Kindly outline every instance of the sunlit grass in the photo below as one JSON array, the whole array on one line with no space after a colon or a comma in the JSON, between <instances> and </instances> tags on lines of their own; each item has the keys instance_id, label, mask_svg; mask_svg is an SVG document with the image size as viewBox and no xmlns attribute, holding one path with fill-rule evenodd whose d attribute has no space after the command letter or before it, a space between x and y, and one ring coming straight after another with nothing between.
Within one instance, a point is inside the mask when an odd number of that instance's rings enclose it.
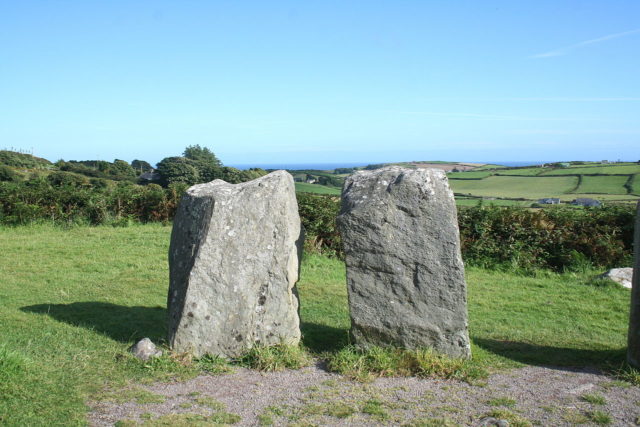
<instances>
[{"instance_id":1,"label":"sunlit grass","mask_svg":"<svg viewBox=\"0 0 640 427\"><path fill-rule=\"evenodd\" d=\"M0 302L0 425L82 425L86 423L87 400L107 390L116 390L129 382L188 377L205 370L215 373L228 371L228 366L220 360L206 359L197 361L165 351L166 357L144 364L127 355L127 348L137 340L146 336L162 344L166 331L167 255L170 227L158 225L145 225L125 228L101 227L56 228L45 226L0 229ZM557 274L540 272L537 277L520 277L514 274L470 268L467 272L470 328L475 365L489 370L525 364L619 367L623 364L628 314L629 291L613 285L602 287L589 286L589 274ZM311 254L304 258L299 286L301 322L304 346L313 354L328 357L339 354L349 345L349 321L344 264L339 260ZM269 363L281 363L281 359L271 358Z\"/></svg>"}]
</instances>

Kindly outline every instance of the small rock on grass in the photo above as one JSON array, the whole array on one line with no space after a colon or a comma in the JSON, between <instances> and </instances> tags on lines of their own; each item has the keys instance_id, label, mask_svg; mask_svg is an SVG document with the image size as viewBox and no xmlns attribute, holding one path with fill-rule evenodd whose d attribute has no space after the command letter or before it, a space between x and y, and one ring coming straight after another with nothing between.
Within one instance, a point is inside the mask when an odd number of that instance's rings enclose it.
<instances>
[{"instance_id":1,"label":"small rock on grass","mask_svg":"<svg viewBox=\"0 0 640 427\"><path fill-rule=\"evenodd\" d=\"M494 426L501 427L508 427L509 425L508 421L491 417L486 417L482 419L478 425L478 427L490 427Z\"/></svg>"},{"instance_id":2,"label":"small rock on grass","mask_svg":"<svg viewBox=\"0 0 640 427\"><path fill-rule=\"evenodd\" d=\"M154 357L158 357L162 356L162 351L158 349L152 341L148 338L144 338L130 348L130 352L137 358L141 360L146 361Z\"/></svg>"},{"instance_id":3,"label":"small rock on grass","mask_svg":"<svg viewBox=\"0 0 640 427\"><path fill-rule=\"evenodd\" d=\"M621 285L626 288L630 289L632 288L632 284L633 268L615 268L606 272L600 276L600 278L609 279Z\"/></svg>"}]
</instances>

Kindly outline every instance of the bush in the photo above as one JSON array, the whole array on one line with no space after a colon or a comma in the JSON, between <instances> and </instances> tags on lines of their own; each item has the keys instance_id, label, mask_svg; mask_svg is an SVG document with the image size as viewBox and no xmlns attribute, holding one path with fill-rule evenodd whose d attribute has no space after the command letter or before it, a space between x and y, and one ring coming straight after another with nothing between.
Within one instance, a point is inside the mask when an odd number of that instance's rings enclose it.
<instances>
[{"instance_id":1,"label":"bush","mask_svg":"<svg viewBox=\"0 0 640 427\"><path fill-rule=\"evenodd\" d=\"M458 215L462 254L465 263L488 268L502 268L532 271L539 268L557 270L582 271L595 267L621 267L631 264L635 211L633 206L611 206L581 209L547 209L534 211L513 207L478 207L460 208ZM41 221L52 221L56 223L127 224L133 221L148 222L168 222L173 219L181 197L189 184L184 182L173 182L165 189L153 183L143 187L123 180L117 184L95 178L90 180L76 174L60 171L51 174L46 178L36 176L24 181L0 181L0 224L15 225ZM342 242L336 226L336 218L340 209L340 197L299 192L297 196L300 216L306 232L305 249L339 257L343 255ZM238 171L242 173L260 174L265 171Z\"/></svg>"},{"instance_id":2,"label":"bush","mask_svg":"<svg viewBox=\"0 0 640 427\"><path fill-rule=\"evenodd\" d=\"M302 223L305 229L305 249L307 250L326 253L331 255L342 256L343 252L342 241L337 229L336 218L340 209L340 197L307 193L298 193L297 198L299 211Z\"/></svg>"},{"instance_id":3,"label":"bush","mask_svg":"<svg viewBox=\"0 0 640 427\"><path fill-rule=\"evenodd\" d=\"M0 164L1 164L18 168L35 169L51 168L51 162L45 159L36 157L29 154L20 153L6 150L0 150Z\"/></svg>"},{"instance_id":4,"label":"bush","mask_svg":"<svg viewBox=\"0 0 640 427\"><path fill-rule=\"evenodd\" d=\"M20 175L13 170L13 169L9 167L4 165L0 165L0 181L17 181L20 179Z\"/></svg>"},{"instance_id":5,"label":"bush","mask_svg":"<svg viewBox=\"0 0 640 427\"><path fill-rule=\"evenodd\" d=\"M486 267L502 267L517 268L527 270L542 268L557 270L581 270L588 266L611 267L628 265L631 259L634 213L633 206L608 206L581 210L569 209L538 210L534 212L520 208L480 207L460 209L458 215L463 257L466 263Z\"/></svg>"}]
</instances>

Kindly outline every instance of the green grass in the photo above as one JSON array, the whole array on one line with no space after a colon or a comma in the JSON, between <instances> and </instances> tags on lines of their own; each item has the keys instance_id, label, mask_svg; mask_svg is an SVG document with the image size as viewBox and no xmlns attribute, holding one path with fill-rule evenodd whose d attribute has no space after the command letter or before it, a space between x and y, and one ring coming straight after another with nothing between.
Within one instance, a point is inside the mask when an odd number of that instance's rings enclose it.
<instances>
[{"instance_id":1,"label":"green grass","mask_svg":"<svg viewBox=\"0 0 640 427\"><path fill-rule=\"evenodd\" d=\"M506 200L500 199L490 200L486 200L475 198L466 198L456 197L456 206L477 206L480 201L483 206L512 206L529 207L533 201L526 201Z\"/></svg>"},{"instance_id":2,"label":"green grass","mask_svg":"<svg viewBox=\"0 0 640 427\"><path fill-rule=\"evenodd\" d=\"M162 344L165 335L166 297L168 284L167 257L170 228L159 225L123 227L82 227L66 229L43 226L0 228L0 302L0 425L85 425L88 398L107 398L120 390L130 389L137 383L193 376L205 369L224 371L227 367L218 360L206 359L189 364L189 359L168 355L144 364L129 356L126 349L138 339L146 336ZM590 275L539 273L538 277L521 277L511 273L468 268L467 272L470 327L474 359L470 367L494 369L525 364L576 366L619 367L623 364L628 317L628 291L615 286L603 287L588 286ZM313 352L336 356L348 346L349 318L346 293L344 263L314 254L304 258L299 286L303 345ZM381 352L373 359L382 369L393 354ZM133 392L125 397L131 400L156 398ZM434 361L417 366L428 376Z\"/></svg>"},{"instance_id":3,"label":"green grass","mask_svg":"<svg viewBox=\"0 0 640 427\"><path fill-rule=\"evenodd\" d=\"M263 371L277 371L285 369L299 369L311 363L311 359L304 349L298 346L284 345L277 345L268 347L254 347L241 359L242 363L251 368Z\"/></svg>"},{"instance_id":4,"label":"green grass","mask_svg":"<svg viewBox=\"0 0 640 427\"><path fill-rule=\"evenodd\" d=\"M633 175L631 183L631 192L636 195L640 196L640 173L638 174Z\"/></svg>"},{"instance_id":5,"label":"green grass","mask_svg":"<svg viewBox=\"0 0 640 427\"><path fill-rule=\"evenodd\" d=\"M480 171L472 170L474 171L458 172L451 172L447 174L449 179L482 179L490 176L496 172L488 171Z\"/></svg>"},{"instance_id":6,"label":"green grass","mask_svg":"<svg viewBox=\"0 0 640 427\"><path fill-rule=\"evenodd\" d=\"M341 189L336 187L330 187L317 184L312 184L299 182L295 182L295 187L297 192L305 192L321 194L340 195L341 193Z\"/></svg>"},{"instance_id":7,"label":"green grass","mask_svg":"<svg viewBox=\"0 0 640 427\"><path fill-rule=\"evenodd\" d=\"M496 406L513 407L515 406L517 402L513 399L505 397L496 397L498 398L493 398L487 401L486 403L490 406Z\"/></svg>"},{"instance_id":8,"label":"green grass","mask_svg":"<svg viewBox=\"0 0 640 427\"><path fill-rule=\"evenodd\" d=\"M503 176L492 176L481 180L451 180L450 185L455 193L470 194L476 196L495 197L518 198L523 198L533 200L546 197L556 197L570 191L577 186L578 177L525 177Z\"/></svg>"},{"instance_id":9,"label":"green grass","mask_svg":"<svg viewBox=\"0 0 640 427\"><path fill-rule=\"evenodd\" d=\"M538 167L534 167L532 168L523 168L511 169L501 170L497 171L497 174L502 175L518 175L535 176L540 174L546 169Z\"/></svg>"},{"instance_id":10,"label":"green grass","mask_svg":"<svg viewBox=\"0 0 640 427\"><path fill-rule=\"evenodd\" d=\"M507 166L490 164L485 164L474 169L474 171L488 170L499 169L503 169L508 168Z\"/></svg>"},{"instance_id":11,"label":"green grass","mask_svg":"<svg viewBox=\"0 0 640 427\"><path fill-rule=\"evenodd\" d=\"M610 415L602 411L596 410L593 411L588 413L587 416L591 422L595 424L602 425L607 425L611 424L612 420Z\"/></svg>"},{"instance_id":12,"label":"green grass","mask_svg":"<svg viewBox=\"0 0 640 427\"><path fill-rule=\"evenodd\" d=\"M544 175L567 175L590 174L621 174L626 175L640 173L640 165L626 163L628 164L616 165L605 165L583 166L578 166L566 168L545 168L543 174Z\"/></svg>"},{"instance_id":13,"label":"green grass","mask_svg":"<svg viewBox=\"0 0 640 427\"><path fill-rule=\"evenodd\" d=\"M581 396L581 400L582 400L589 403L597 405L605 405L606 401L605 397L599 394L585 394Z\"/></svg>"},{"instance_id":14,"label":"green grass","mask_svg":"<svg viewBox=\"0 0 640 427\"><path fill-rule=\"evenodd\" d=\"M573 200L577 198L592 198L597 200L613 202L631 202L639 200L639 196L626 194L608 194L580 193L568 193L570 194L561 195L557 196L563 201L569 201Z\"/></svg>"},{"instance_id":15,"label":"green grass","mask_svg":"<svg viewBox=\"0 0 640 427\"><path fill-rule=\"evenodd\" d=\"M485 415L487 416L508 421L509 426L518 427L531 427L532 423L520 415L514 412L504 409L495 409Z\"/></svg>"},{"instance_id":16,"label":"green grass","mask_svg":"<svg viewBox=\"0 0 640 427\"><path fill-rule=\"evenodd\" d=\"M348 345L336 353L330 355L328 359L328 365L331 370L360 381L368 381L377 376L411 376L450 379L459 379L472 383L487 378L487 372L479 366L468 360L447 358L436 354L430 350L418 350L412 351L390 347L383 348L379 347L373 347L363 350Z\"/></svg>"},{"instance_id":17,"label":"green grass","mask_svg":"<svg viewBox=\"0 0 640 427\"><path fill-rule=\"evenodd\" d=\"M619 195L617 194L626 195L628 190L624 186L628 179L628 176L583 176L580 184L578 188L574 193L605 193Z\"/></svg>"}]
</instances>

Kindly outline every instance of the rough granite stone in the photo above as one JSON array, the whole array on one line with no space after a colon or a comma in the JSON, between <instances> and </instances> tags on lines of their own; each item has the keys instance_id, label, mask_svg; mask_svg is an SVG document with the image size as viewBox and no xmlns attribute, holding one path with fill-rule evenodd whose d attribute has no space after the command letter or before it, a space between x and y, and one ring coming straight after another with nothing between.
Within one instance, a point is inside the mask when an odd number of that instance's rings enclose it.
<instances>
[{"instance_id":1,"label":"rough granite stone","mask_svg":"<svg viewBox=\"0 0 640 427\"><path fill-rule=\"evenodd\" d=\"M371 171L359 171L347 178L342 194L342 208L337 221L344 245L347 271L347 279L353 338L357 345L365 347L372 345L395 345L410 349L428 347L453 357L470 357L464 268L461 257L455 201L444 171L436 169L410 169L393 166Z\"/></svg>"},{"instance_id":2,"label":"rough granite stone","mask_svg":"<svg viewBox=\"0 0 640 427\"><path fill-rule=\"evenodd\" d=\"M640 203L638 203L635 223L634 246L635 258L632 284L630 318L628 336L628 342L627 361L632 367L640 368Z\"/></svg>"},{"instance_id":3,"label":"rough granite stone","mask_svg":"<svg viewBox=\"0 0 640 427\"><path fill-rule=\"evenodd\" d=\"M277 171L252 181L234 185L218 180L190 187L181 201L174 221L169 252L170 284L168 299L169 324L168 340L173 350L190 352L197 356L208 354L230 357L237 357L256 345L298 344L300 337L297 294L295 288L299 273L303 237L292 176L285 171Z\"/></svg>"},{"instance_id":4,"label":"rough granite stone","mask_svg":"<svg viewBox=\"0 0 640 427\"><path fill-rule=\"evenodd\" d=\"M632 284L633 268L628 267L626 268L615 268L611 269L599 276L600 278L607 279L611 280L617 283L626 288L630 289L632 288Z\"/></svg>"},{"instance_id":5,"label":"rough granite stone","mask_svg":"<svg viewBox=\"0 0 640 427\"><path fill-rule=\"evenodd\" d=\"M148 338L143 338L129 349L132 354L137 358L146 361L154 357L158 357L162 356L163 352L157 348L153 342Z\"/></svg>"}]
</instances>

